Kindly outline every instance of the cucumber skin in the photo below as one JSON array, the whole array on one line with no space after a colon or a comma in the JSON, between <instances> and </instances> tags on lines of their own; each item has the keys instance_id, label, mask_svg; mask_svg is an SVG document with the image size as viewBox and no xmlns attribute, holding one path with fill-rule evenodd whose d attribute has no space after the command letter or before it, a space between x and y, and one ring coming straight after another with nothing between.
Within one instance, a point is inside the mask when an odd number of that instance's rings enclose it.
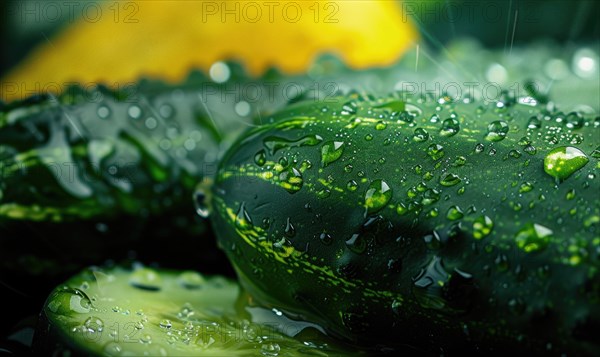
<instances>
[{"instance_id":1,"label":"cucumber skin","mask_svg":"<svg viewBox=\"0 0 600 357\"><path fill-rule=\"evenodd\" d=\"M271 118L270 122L245 134L228 152L221 163L214 188L213 222L220 244L230 258L245 288L263 303L323 325L329 333L357 344L383 350L390 348L407 351L496 353L522 351L556 354L597 354L600 350L594 331L600 325L599 230L599 155L592 154L599 144L600 120L586 115L583 128L571 130L554 119L566 115L506 100L503 108L479 103L438 104L431 98L401 97L424 110L411 124L398 124L396 118L390 120L385 102L400 102L400 98L366 99L352 96L325 103L301 103ZM590 162L561 183L544 172L543 159L552 148L573 145L587 154ZM439 191L439 201L425 206L420 213L398 214L395 209L400 202L408 203L408 191L421 183ZM364 195L370 182L381 178L393 189L393 196L381 211L366 214ZM527 252L518 246L516 236L534 222L553 231L546 248ZM264 172L271 171L274 178L290 166L300 170L304 159L313 164L302 172L303 186L293 194ZM318 135L323 139L316 145L292 145L269 155L269 145L263 144L274 136L293 141L308 135ZM431 123L430 116L437 113L442 121L450 116L454 111L462 129L453 137L440 136L441 123ZM503 141L485 141L488 125L495 120L507 120L510 130ZM343 141L344 153L336 160L322 166L321 158L324 142ZM488 236L474 238L474 223L479 229L486 216L494 222ZM452 173L461 177L461 183L447 188L439 183L441 174ZM465 217L454 222L445 218L449 206L459 205ZM426 153L430 144L442 144L445 155L436 161ZM412 140L415 128L426 128L430 138L423 143ZM358 114L342 115L342 105L352 100L358 104ZM262 168L255 163L255 154L265 149L267 163ZM527 129L530 116L538 116L543 126L539 129ZM349 250L354 233L366 245ZM356 192L345 188L349 179L360 183ZM358 116L366 123L351 129L347 127ZM427 200L426 194L417 190L415 200ZM319 238L323 232L332 238L326 245ZM460 155L467 159L464 166L454 164ZM437 217L425 217L432 207L437 209ZM374 128L381 121L387 125L382 131ZM288 161L280 167L276 165L283 156ZM367 180L361 183L360 170ZM423 166L417 175L415 165ZM429 171L434 178L424 179Z\"/></svg>"}]
</instances>

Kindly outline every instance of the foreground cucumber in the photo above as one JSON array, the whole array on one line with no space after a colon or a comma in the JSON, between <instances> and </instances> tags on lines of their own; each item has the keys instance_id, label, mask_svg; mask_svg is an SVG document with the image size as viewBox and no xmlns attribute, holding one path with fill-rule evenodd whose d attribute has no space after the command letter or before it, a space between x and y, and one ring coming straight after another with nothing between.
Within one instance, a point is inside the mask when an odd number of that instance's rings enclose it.
<instances>
[{"instance_id":1,"label":"foreground cucumber","mask_svg":"<svg viewBox=\"0 0 600 357\"><path fill-rule=\"evenodd\" d=\"M251 130L231 148L221 163L212 196L213 218L220 244L234 265L244 287L262 303L322 325L332 335L377 349L415 349L437 353L464 351L491 353L522 351L557 354L599 354L597 332L600 325L600 194L600 118L589 114L561 112L527 98L514 98L507 94L493 104L470 100L454 102L449 98L416 97L400 94L377 99L355 95L326 102L309 102L290 107L261 127Z\"/></svg>"},{"instance_id":2,"label":"foreground cucumber","mask_svg":"<svg viewBox=\"0 0 600 357\"><path fill-rule=\"evenodd\" d=\"M108 269L89 269L70 279L51 293L46 302L34 342L34 352L38 354L118 356L125 355L147 356L187 355L202 356L301 356L305 355L326 356L347 355L351 352L330 344L328 340L308 324L281 319L275 312L249 305L247 295L241 293L237 284L221 277L205 277L194 271L178 271L156 270L141 266L131 270L116 267ZM281 331L295 335L296 339L283 334Z\"/></svg>"}]
</instances>

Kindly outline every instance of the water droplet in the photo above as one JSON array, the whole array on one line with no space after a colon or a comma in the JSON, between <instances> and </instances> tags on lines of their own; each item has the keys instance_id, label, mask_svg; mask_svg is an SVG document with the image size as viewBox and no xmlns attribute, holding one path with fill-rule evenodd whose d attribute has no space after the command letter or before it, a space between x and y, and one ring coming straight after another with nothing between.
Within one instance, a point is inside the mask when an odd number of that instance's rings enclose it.
<instances>
[{"instance_id":1,"label":"water droplet","mask_svg":"<svg viewBox=\"0 0 600 357\"><path fill-rule=\"evenodd\" d=\"M242 100L235 104L234 109L237 115L244 117L248 116L251 112L251 105L246 101Z\"/></svg>"},{"instance_id":2,"label":"water droplet","mask_svg":"<svg viewBox=\"0 0 600 357\"><path fill-rule=\"evenodd\" d=\"M83 325L87 330L89 332L93 332L91 333L98 332L102 332L104 328L104 322L100 318L93 316L89 316L85 321Z\"/></svg>"},{"instance_id":3,"label":"water droplet","mask_svg":"<svg viewBox=\"0 0 600 357\"><path fill-rule=\"evenodd\" d=\"M155 129L158 125L158 124L157 120L153 117L148 117L144 122L145 127L151 130Z\"/></svg>"},{"instance_id":4,"label":"water droplet","mask_svg":"<svg viewBox=\"0 0 600 357\"><path fill-rule=\"evenodd\" d=\"M247 231L252 229L253 228L253 224L251 219L248 213L245 208L245 202L243 202L240 206L236 215L235 222L235 227L243 231Z\"/></svg>"},{"instance_id":5,"label":"water droplet","mask_svg":"<svg viewBox=\"0 0 600 357\"><path fill-rule=\"evenodd\" d=\"M450 173L449 173L441 177L440 178L440 184L447 187L453 186L461 182L461 179L457 175Z\"/></svg>"},{"instance_id":6,"label":"water droplet","mask_svg":"<svg viewBox=\"0 0 600 357\"><path fill-rule=\"evenodd\" d=\"M270 343L266 343L262 344L260 352L264 356L272 357L280 355L279 354L281 349L278 343L271 342Z\"/></svg>"},{"instance_id":7,"label":"water droplet","mask_svg":"<svg viewBox=\"0 0 600 357\"><path fill-rule=\"evenodd\" d=\"M525 183L522 183L519 189L519 193L523 193L530 192L534 187L532 183L528 182L523 182Z\"/></svg>"},{"instance_id":8,"label":"water droplet","mask_svg":"<svg viewBox=\"0 0 600 357\"><path fill-rule=\"evenodd\" d=\"M338 141L331 141L324 143L321 149L321 156L322 166L325 167L331 163L339 159L343 153L344 147L344 142Z\"/></svg>"},{"instance_id":9,"label":"water droplet","mask_svg":"<svg viewBox=\"0 0 600 357\"><path fill-rule=\"evenodd\" d=\"M209 218L211 212L209 202L209 196L204 188L200 187L194 193L194 203L196 212L200 217L205 218Z\"/></svg>"},{"instance_id":10,"label":"water droplet","mask_svg":"<svg viewBox=\"0 0 600 357\"><path fill-rule=\"evenodd\" d=\"M286 228L285 226L284 232L286 236L291 237L295 236L296 232L295 228L289 216L286 221Z\"/></svg>"},{"instance_id":11,"label":"water droplet","mask_svg":"<svg viewBox=\"0 0 600 357\"><path fill-rule=\"evenodd\" d=\"M571 112L566 116L565 121L565 125L570 129L578 129L584 126L584 120L582 116L577 112Z\"/></svg>"},{"instance_id":12,"label":"water droplet","mask_svg":"<svg viewBox=\"0 0 600 357\"><path fill-rule=\"evenodd\" d=\"M429 139L429 135L427 131L423 128L417 128L414 130L413 139L414 141L419 142L423 142Z\"/></svg>"},{"instance_id":13,"label":"water droplet","mask_svg":"<svg viewBox=\"0 0 600 357\"><path fill-rule=\"evenodd\" d=\"M599 146L589 155L592 156L594 158L600 159L600 146Z\"/></svg>"},{"instance_id":14,"label":"water droplet","mask_svg":"<svg viewBox=\"0 0 600 357\"><path fill-rule=\"evenodd\" d=\"M268 150L270 155L274 155L278 151L284 148L296 147L309 146L314 146L318 144L323 140L321 136L317 135L308 135L296 140L291 140L284 138L275 136L271 136L267 137L263 140L263 144Z\"/></svg>"},{"instance_id":15,"label":"water droplet","mask_svg":"<svg viewBox=\"0 0 600 357\"><path fill-rule=\"evenodd\" d=\"M184 271L179 275L178 280L179 284L188 289L198 289L205 285L206 282L203 276L197 272L193 271Z\"/></svg>"},{"instance_id":16,"label":"water droplet","mask_svg":"<svg viewBox=\"0 0 600 357\"><path fill-rule=\"evenodd\" d=\"M534 116L530 118L527 125L527 128L532 129L538 129L540 128L542 124L540 119L535 116Z\"/></svg>"},{"instance_id":17,"label":"water droplet","mask_svg":"<svg viewBox=\"0 0 600 357\"><path fill-rule=\"evenodd\" d=\"M281 186L288 192L292 194L298 192L302 188L303 184L303 178L301 173L295 168L291 167L286 170L282 171L279 176L279 181Z\"/></svg>"},{"instance_id":18,"label":"water droplet","mask_svg":"<svg viewBox=\"0 0 600 357\"><path fill-rule=\"evenodd\" d=\"M522 249L526 252L532 252L541 250L545 248L548 244L553 235L553 231L541 225L537 224L532 224L528 224L522 229L517 233L515 239L518 247Z\"/></svg>"},{"instance_id":19,"label":"water droplet","mask_svg":"<svg viewBox=\"0 0 600 357\"><path fill-rule=\"evenodd\" d=\"M319 235L319 238L322 243L326 245L330 245L332 243L333 239L330 235L324 232Z\"/></svg>"},{"instance_id":20,"label":"water droplet","mask_svg":"<svg viewBox=\"0 0 600 357\"><path fill-rule=\"evenodd\" d=\"M349 191L356 191L358 187L358 183L356 181L352 180L350 180L349 182L348 180L347 186L346 186Z\"/></svg>"},{"instance_id":21,"label":"water droplet","mask_svg":"<svg viewBox=\"0 0 600 357\"><path fill-rule=\"evenodd\" d=\"M97 112L98 117L102 119L106 119L110 117L111 113L111 112L110 108L104 105L102 105L98 107Z\"/></svg>"},{"instance_id":22,"label":"water droplet","mask_svg":"<svg viewBox=\"0 0 600 357\"><path fill-rule=\"evenodd\" d=\"M341 114L343 115L347 115L356 114L357 112L358 107L357 103L353 101L346 102L348 103L343 104Z\"/></svg>"},{"instance_id":23,"label":"water droplet","mask_svg":"<svg viewBox=\"0 0 600 357\"><path fill-rule=\"evenodd\" d=\"M438 191L434 189L427 189L424 193L421 202L422 205L430 205L436 202L440 199L440 195Z\"/></svg>"},{"instance_id":24,"label":"water droplet","mask_svg":"<svg viewBox=\"0 0 600 357\"><path fill-rule=\"evenodd\" d=\"M323 188L317 192L317 197L321 199L324 199L330 196L331 192L329 189Z\"/></svg>"},{"instance_id":25,"label":"water droplet","mask_svg":"<svg viewBox=\"0 0 600 357\"><path fill-rule=\"evenodd\" d=\"M141 108L137 105L133 105L128 108L128 115L133 119L138 119L142 116L142 112Z\"/></svg>"},{"instance_id":26,"label":"water droplet","mask_svg":"<svg viewBox=\"0 0 600 357\"><path fill-rule=\"evenodd\" d=\"M159 113L163 118L168 119L172 117L175 113L175 111L172 105L167 103L164 104L159 107Z\"/></svg>"},{"instance_id":27,"label":"water droplet","mask_svg":"<svg viewBox=\"0 0 600 357\"><path fill-rule=\"evenodd\" d=\"M141 344L148 344L152 343L152 339L151 335L147 334L142 334L139 340Z\"/></svg>"},{"instance_id":28,"label":"water droplet","mask_svg":"<svg viewBox=\"0 0 600 357\"><path fill-rule=\"evenodd\" d=\"M387 125L384 121L378 121L375 126L375 129L378 130L382 130L386 129Z\"/></svg>"},{"instance_id":29,"label":"water droplet","mask_svg":"<svg viewBox=\"0 0 600 357\"><path fill-rule=\"evenodd\" d=\"M129 280L130 285L145 290L153 291L157 291L161 289L162 280L159 274L154 270L150 268L144 267L136 269L131 273Z\"/></svg>"},{"instance_id":30,"label":"water droplet","mask_svg":"<svg viewBox=\"0 0 600 357\"><path fill-rule=\"evenodd\" d=\"M537 153L537 149L533 146L532 145L528 145L522 150L525 152L530 155L535 155Z\"/></svg>"},{"instance_id":31,"label":"water droplet","mask_svg":"<svg viewBox=\"0 0 600 357\"><path fill-rule=\"evenodd\" d=\"M346 246L352 251L358 254L362 254L366 249L367 248L367 244L365 240L361 235L357 233L358 234L353 234L349 239L345 241Z\"/></svg>"},{"instance_id":32,"label":"water droplet","mask_svg":"<svg viewBox=\"0 0 600 357\"><path fill-rule=\"evenodd\" d=\"M255 164L261 167L266 163L266 153L264 149L261 149L255 154L254 159Z\"/></svg>"},{"instance_id":33,"label":"water droplet","mask_svg":"<svg viewBox=\"0 0 600 357\"><path fill-rule=\"evenodd\" d=\"M558 147L549 152L544 159L544 169L546 173L560 181L566 180L570 176L578 170L585 166L589 161L588 157L580 150L574 147Z\"/></svg>"},{"instance_id":34,"label":"water droplet","mask_svg":"<svg viewBox=\"0 0 600 357\"><path fill-rule=\"evenodd\" d=\"M483 215L475 220L473 224L473 235L475 239L481 239L486 236L490 234L493 228L493 222L490 217Z\"/></svg>"},{"instance_id":35,"label":"water droplet","mask_svg":"<svg viewBox=\"0 0 600 357\"><path fill-rule=\"evenodd\" d=\"M47 306L50 311L56 314L67 315L73 313L88 313L92 306L91 301L87 295L82 291L75 288L64 287L53 292L47 302Z\"/></svg>"},{"instance_id":36,"label":"water droplet","mask_svg":"<svg viewBox=\"0 0 600 357\"><path fill-rule=\"evenodd\" d=\"M519 158L521 157L521 153L519 151L512 149L514 150L510 150L509 155L510 157L515 158Z\"/></svg>"},{"instance_id":37,"label":"water droplet","mask_svg":"<svg viewBox=\"0 0 600 357\"><path fill-rule=\"evenodd\" d=\"M452 164L453 166L458 167L464 166L467 160L464 156L457 156Z\"/></svg>"},{"instance_id":38,"label":"water droplet","mask_svg":"<svg viewBox=\"0 0 600 357\"><path fill-rule=\"evenodd\" d=\"M428 249L435 250L439 249L441 245L441 239L438 233L434 230L432 234L424 235L423 239Z\"/></svg>"},{"instance_id":39,"label":"water droplet","mask_svg":"<svg viewBox=\"0 0 600 357\"><path fill-rule=\"evenodd\" d=\"M463 218L464 215L462 210L458 206L455 206L457 205L449 207L449 208L446 215L447 219L452 220L458 220L462 218Z\"/></svg>"},{"instance_id":40,"label":"water droplet","mask_svg":"<svg viewBox=\"0 0 600 357\"><path fill-rule=\"evenodd\" d=\"M364 138L367 141L371 141L373 139L373 135L369 133L370 134L366 134Z\"/></svg>"},{"instance_id":41,"label":"water droplet","mask_svg":"<svg viewBox=\"0 0 600 357\"><path fill-rule=\"evenodd\" d=\"M217 83L223 83L229 80L231 73L229 66L225 62L218 61L211 65L209 71L209 75L212 80Z\"/></svg>"},{"instance_id":42,"label":"water droplet","mask_svg":"<svg viewBox=\"0 0 600 357\"><path fill-rule=\"evenodd\" d=\"M396 208L396 210L397 214L403 216L401 215L406 215L409 211L409 210L404 203L399 203Z\"/></svg>"},{"instance_id":43,"label":"water droplet","mask_svg":"<svg viewBox=\"0 0 600 357\"><path fill-rule=\"evenodd\" d=\"M413 293L416 299L422 307L430 309L442 309L447 305L442 297L442 290L448 282L450 276L444 268L441 258L434 256L425 268L421 270L417 276L413 278Z\"/></svg>"},{"instance_id":44,"label":"water droplet","mask_svg":"<svg viewBox=\"0 0 600 357\"><path fill-rule=\"evenodd\" d=\"M365 194L365 204L368 214L376 212L382 209L388 203L392 196L393 191L392 190L385 181L379 179L371 182Z\"/></svg>"},{"instance_id":45,"label":"water droplet","mask_svg":"<svg viewBox=\"0 0 600 357\"><path fill-rule=\"evenodd\" d=\"M480 153L484 151L485 149L485 145L481 143L477 143L475 146L475 151L476 153Z\"/></svg>"},{"instance_id":46,"label":"water droplet","mask_svg":"<svg viewBox=\"0 0 600 357\"><path fill-rule=\"evenodd\" d=\"M442 123L442 128L440 129L440 133L442 136L449 137L456 135L460 130L460 126L459 121L455 118L447 118L449 119L445 119Z\"/></svg>"},{"instance_id":47,"label":"water droplet","mask_svg":"<svg viewBox=\"0 0 600 357\"><path fill-rule=\"evenodd\" d=\"M440 159L445 155L443 146L438 144L432 144L428 147L427 152L427 153L433 160L437 160Z\"/></svg>"},{"instance_id":48,"label":"water droplet","mask_svg":"<svg viewBox=\"0 0 600 357\"><path fill-rule=\"evenodd\" d=\"M508 124L504 121L498 120L499 121L494 121L488 125L488 132L486 136L486 140L495 142L503 140L506 136L509 130Z\"/></svg>"}]
</instances>

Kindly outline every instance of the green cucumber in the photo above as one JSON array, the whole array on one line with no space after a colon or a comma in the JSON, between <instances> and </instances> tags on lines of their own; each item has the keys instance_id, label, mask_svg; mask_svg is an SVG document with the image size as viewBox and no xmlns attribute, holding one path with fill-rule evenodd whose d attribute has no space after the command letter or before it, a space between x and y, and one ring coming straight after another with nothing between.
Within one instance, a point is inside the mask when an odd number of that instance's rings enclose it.
<instances>
[{"instance_id":1,"label":"green cucumber","mask_svg":"<svg viewBox=\"0 0 600 357\"><path fill-rule=\"evenodd\" d=\"M138 266L132 270L116 267L106 269L94 268L88 269L73 277L52 291L44 306L35 336L33 349L34 353L43 355L112 356L132 355L141 356L171 356L175 355L200 356L301 356L305 355L322 356L334 356L351 355L351 351L337 345L306 323L283 320L274 312L249 304L248 296L240 291L238 284L219 276L205 277L194 271L179 271L159 270ZM290 337L284 333L294 334L296 338Z\"/></svg>"},{"instance_id":2,"label":"green cucumber","mask_svg":"<svg viewBox=\"0 0 600 357\"><path fill-rule=\"evenodd\" d=\"M576 112L561 113L552 105L543 105L504 93L500 100L488 103L471 99L454 101L449 97L417 96L399 93L379 98L352 95L327 101L310 101L297 104L268 119L265 125L248 131L224 156L213 188L212 219L220 244L231 260L243 286L261 303L323 326L331 334L349 342L381 350L412 348L433 353L466 351L488 353L524 351L555 354L599 354L600 348L596 333L600 323L600 117Z\"/></svg>"}]
</instances>

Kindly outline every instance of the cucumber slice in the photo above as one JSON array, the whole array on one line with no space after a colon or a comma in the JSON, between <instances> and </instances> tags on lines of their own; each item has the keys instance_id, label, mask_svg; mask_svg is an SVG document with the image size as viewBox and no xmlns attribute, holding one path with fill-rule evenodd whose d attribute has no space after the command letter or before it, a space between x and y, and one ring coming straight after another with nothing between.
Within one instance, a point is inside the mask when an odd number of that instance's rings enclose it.
<instances>
[{"instance_id":1,"label":"cucumber slice","mask_svg":"<svg viewBox=\"0 0 600 357\"><path fill-rule=\"evenodd\" d=\"M276 310L270 310L250 305L251 299L241 291L238 284L221 276L205 277L195 271L179 271L157 270L139 266L131 270L118 267L107 269L90 268L73 277L52 291L43 308L34 341L34 353L49 355L153 356L193 355L220 356L302 356L306 355L323 356L350 355L350 350L336 345L319 331L320 327L288 319Z\"/></svg>"}]
</instances>

